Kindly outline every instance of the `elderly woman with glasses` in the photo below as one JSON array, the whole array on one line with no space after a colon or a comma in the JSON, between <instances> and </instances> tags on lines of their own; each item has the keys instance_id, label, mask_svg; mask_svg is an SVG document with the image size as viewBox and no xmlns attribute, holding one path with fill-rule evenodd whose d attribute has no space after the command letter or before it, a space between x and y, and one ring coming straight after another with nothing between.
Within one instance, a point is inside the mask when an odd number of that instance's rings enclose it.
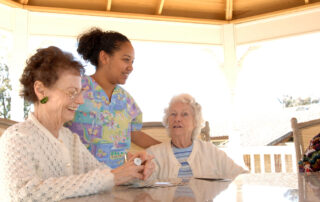
<instances>
[{"instance_id":1,"label":"elderly woman with glasses","mask_svg":"<svg viewBox=\"0 0 320 202\"><path fill-rule=\"evenodd\" d=\"M150 154L154 156L155 170L150 180L159 179L181 178L186 179L193 177L227 178L232 179L238 175L247 171L237 164L222 151L210 142L205 142L198 139L203 121L201 107L195 100L193 97L187 94L182 94L172 98L163 118L163 123L167 130L168 135L171 137L171 141L150 147L147 151Z\"/></svg>"},{"instance_id":2,"label":"elderly woman with glasses","mask_svg":"<svg viewBox=\"0 0 320 202\"><path fill-rule=\"evenodd\" d=\"M23 87L21 94L24 99L34 104L34 112L30 114L27 120L9 127L4 133L0 140L0 201L57 201L66 198L91 194L111 189L115 185L127 183L132 180L148 178L153 170L150 156L143 153L134 155L127 163L113 170L106 165L98 162L81 142L79 136L73 133L67 128L62 125L66 122L72 120L79 105L83 103L81 83L81 74L84 70L81 64L75 60L71 54L66 53L55 47L50 47L40 50L28 60L20 81ZM138 166L134 164L133 159L136 155L142 159L143 165Z\"/></svg>"}]
</instances>

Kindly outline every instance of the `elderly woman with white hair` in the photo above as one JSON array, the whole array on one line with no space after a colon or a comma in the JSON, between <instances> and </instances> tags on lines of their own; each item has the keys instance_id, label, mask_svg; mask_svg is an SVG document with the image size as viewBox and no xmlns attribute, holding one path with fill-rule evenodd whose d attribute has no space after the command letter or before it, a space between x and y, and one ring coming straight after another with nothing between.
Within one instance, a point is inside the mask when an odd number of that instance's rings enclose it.
<instances>
[{"instance_id":1,"label":"elderly woman with white hair","mask_svg":"<svg viewBox=\"0 0 320 202\"><path fill-rule=\"evenodd\" d=\"M200 133L203 123L201 107L195 100L193 97L187 94L181 94L172 98L167 109L165 109L165 114L163 120L163 125L166 127L168 135L171 137L171 141L152 146L147 151L148 153L154 156L155 170L150 180L153 179L162 179L179 178L186 179L194 177L226 178L231 179L235 178L239 174L247 172L245 169L238 165L222 151L210 142L205 142L197 138Z\"/></svg>"}]
</instances>

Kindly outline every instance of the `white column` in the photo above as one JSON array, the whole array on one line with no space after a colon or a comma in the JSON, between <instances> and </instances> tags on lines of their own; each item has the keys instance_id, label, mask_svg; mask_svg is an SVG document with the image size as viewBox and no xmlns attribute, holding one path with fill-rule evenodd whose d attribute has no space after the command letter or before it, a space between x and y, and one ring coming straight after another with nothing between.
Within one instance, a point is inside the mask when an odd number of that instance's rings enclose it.
<instances>
[{"instance_id":1,"label":"white column","mask_svg":"<svg viewBox=\"0 0 320 202\"><path fill-rule=\"evenodd\" d=\"M235 33L235 29L233 24L227 24L223 26L223 34L224 58L224 65L222 66L224 74L229 86L231 97L231 108L229 111L229 129L228 133L229 137L229 142L228 146L232 148L233 152L232 151L231 156L238 164L244 165L243 157L243 153L241 152L240 143L240 135L236 127L235 120L236 122L236 112L234 104L234 98L236 82L238 71L236 55L236 46Z\"/></svg>"},{"instance_id":2,"label":"white column","mask_svg":"<svg viewBox=\"0 0 320 202\"><path fill-rule=\"evenodd\" d=\"M233 93L235 82L236 76L235 72L236 66L236 48L235 33L235 29L234 24L225 24L227 25L223 25L223 35L224 55L224 63L223 70L226 75L227 78L232 92Z\"/></svg>"},{"instance_id":3,"label":"white column","mask_svg":"<svg viewBox=\"0 0 320 202\"><path fill-rule=\"evenodd\" d=\"M228 128L233 129L228 133L234 133L234 122L233 118L234 112L234 100L235 80L235 76L234 71L235 73L236 55L236 48L234 30L234 25L232 24L226 24L228 25L223 25L222 34L223 34L222 39L223 39L224 55L224 62L222 67L222 71L224 74L229 86L231 97L231 108L229 111L230 123L230 127ZM233 138L234 134L229 134L229 143L234 143Z\"/></svg>"},{"instance_id":4,"label":"white column","mask_svg":"<svg viewBox=\"0 0 320 202\"><path fill-rule=\"evenodd\" d=\"M21 76L23 70L25 66L26 57L27 53L28 33L28 11L21 9L17 8L13 10L13 16L12 20L13 26L13 47L12 54L10 57L9 72L12 86L11 103L11 120L22 121L23 119L23 99L19 96L20 88L20 84L19 80Z\"/></svg>"}]
</instances>

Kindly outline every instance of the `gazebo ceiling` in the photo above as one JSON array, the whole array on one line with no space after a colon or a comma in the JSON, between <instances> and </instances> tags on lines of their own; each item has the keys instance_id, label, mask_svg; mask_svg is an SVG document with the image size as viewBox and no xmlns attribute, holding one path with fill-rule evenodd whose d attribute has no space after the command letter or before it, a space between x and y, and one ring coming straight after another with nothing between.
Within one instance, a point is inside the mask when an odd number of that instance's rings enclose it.
<instances>
[{"instance_id":1,"label":"gazebo ceiling","mask_svg":"<svg viewBox=\"0 0 320 202\"><path fill-rule=\"evenodd\" d=\"M185 21L202 23L223 24L232 21L242 22L277 15L279 14L320 7L320 0L89 0L4 0L0 1L10 2L29 10L50 12L69 13L92 15L99 15L134 18L145 19L152 19L174 21Z\"/></svg>"}]
</instances>

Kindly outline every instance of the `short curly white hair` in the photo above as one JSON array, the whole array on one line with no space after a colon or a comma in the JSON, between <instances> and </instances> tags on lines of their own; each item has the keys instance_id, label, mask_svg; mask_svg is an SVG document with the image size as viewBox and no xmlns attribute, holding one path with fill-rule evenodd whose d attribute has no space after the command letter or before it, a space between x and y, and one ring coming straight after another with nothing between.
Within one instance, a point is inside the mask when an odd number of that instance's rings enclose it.
<instances>
[{"instance_id":1,"label":"short curly white hair","mask_svg":"<svg viewBox=\"0 0 320 202\"><path fill-rule=\"evenodd\" d=\"M193 118L195 126L195 127L192 132L192 140L194 140L200 133L204 125L204 121L202 115L202 109L200 104L198 104L192 96L188 94L180 94L175 96L174 96L169 103L169 105L164 111L165 114L163 118L163 122L162 122L167 131L167 135L168 134L170 138L171 136L170 132L168 128L169 127L168 124L169 110L172 105L172 104L180 102L183 103L188 104L192 109L194 113L193 114Z\"/></svg>"}]
</instances>

